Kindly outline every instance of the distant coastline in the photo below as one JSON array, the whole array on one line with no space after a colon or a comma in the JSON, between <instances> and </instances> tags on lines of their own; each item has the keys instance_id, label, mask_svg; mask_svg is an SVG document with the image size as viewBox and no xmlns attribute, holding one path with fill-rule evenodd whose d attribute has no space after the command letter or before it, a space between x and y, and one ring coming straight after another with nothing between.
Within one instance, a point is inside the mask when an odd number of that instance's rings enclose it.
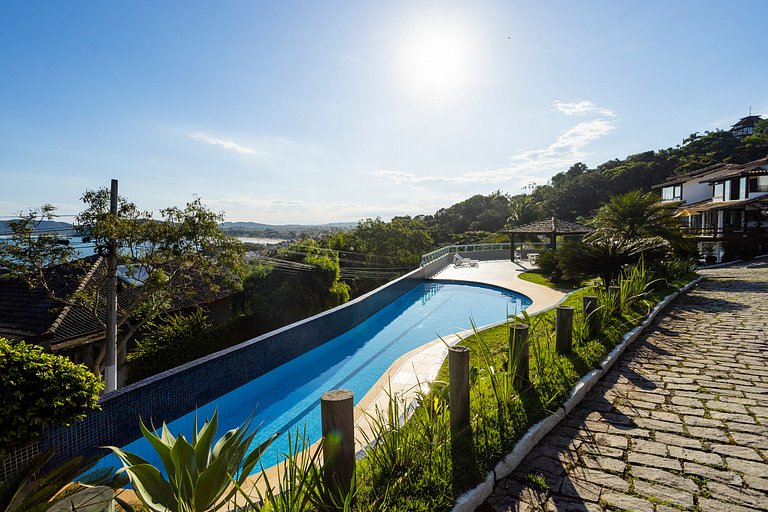
<instances>
[{"instance_id":1,"label":"distant coastline","mask_svg":"<svg viewBox=\"0 0 768 512\"><path fill-rule=\"evenodd\" d=\"M244 236L235 237L242 242L247 243L259 244L264 245L276 245L288 241L287 239L275 238L258 237Z\"/></svg>"}]
</instances>

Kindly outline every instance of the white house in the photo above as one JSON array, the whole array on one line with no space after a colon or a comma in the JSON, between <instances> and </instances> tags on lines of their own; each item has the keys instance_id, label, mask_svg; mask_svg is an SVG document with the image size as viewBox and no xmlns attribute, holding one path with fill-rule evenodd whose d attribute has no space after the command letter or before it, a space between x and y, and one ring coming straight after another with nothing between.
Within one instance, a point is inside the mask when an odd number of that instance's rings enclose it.
<instances>
[{"instance_id":1,"label":"white house","mask_svg":"<svg viewBox=\"0 0 768 512\"><path fill-rule=\"evenodd\" d=\"M761 159L744 164L717 164L676 176L652 188L660 189L662 202L667 202L676 206L686 234L699 240L699 249L706 254L712 254L721 259L723 252L723 241L767 241L768 235L768 156Z\"/></svg>"}]
</instances>

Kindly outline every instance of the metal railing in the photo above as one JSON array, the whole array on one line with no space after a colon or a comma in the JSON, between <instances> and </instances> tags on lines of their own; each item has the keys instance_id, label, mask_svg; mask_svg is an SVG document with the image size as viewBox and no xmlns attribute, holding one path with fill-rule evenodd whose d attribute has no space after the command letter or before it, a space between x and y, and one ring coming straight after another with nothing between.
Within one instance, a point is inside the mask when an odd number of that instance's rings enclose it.
<instances>
[{"instance_id":1,"label":"metal railing","mask_svg":"<svg viewBox=\"0 0 768 512\"><path fill-rule=\"evenodd\" d=\"M424 266L448 254L498 250L510 249L510 245L509 241L504 243L471 244L465 245L450 245L423 255L422 256L420 266Z\"/></svg>"},{"instance_id":2,"label":"metal railing","mask_svg":"<svg viewBox=\"0 0 768 512\"><path fill-rule=\"evenodd\" d=\"M682 227L681 231L684 236L691 237L722 238L764 237L768 235L768 226L749 226L747 227Z\"/></svg>"}]
</instances>

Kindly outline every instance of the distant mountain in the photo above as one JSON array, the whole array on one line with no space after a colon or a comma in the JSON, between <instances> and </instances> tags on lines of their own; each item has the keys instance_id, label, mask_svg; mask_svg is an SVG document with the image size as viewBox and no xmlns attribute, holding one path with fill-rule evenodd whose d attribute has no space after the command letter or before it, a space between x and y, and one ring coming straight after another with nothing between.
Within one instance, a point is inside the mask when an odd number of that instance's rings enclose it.
<instances>
[{"instance_id":1,"label":"distant mountain","mask_svg":"<svg viewBox=\"0 0 768 512\"><path fill-rule=\"evenodd\" d=\"M303 234L315 234L327 232L348 230L357 226L357 222L345 222L316 225L287 224L283 225L272 225L253 222L225 222L220 225L223 230L230 234L237 235L241 235L260 236L270 238L296 238Z\"/></svg>"},{"instance_id":2,"label":"distant mountain","mask_svg":"<svg viewBox=\"0 0 768 512\"><path fill-rule=\"evenodd\" d=\"M41 221L35 231L38 232L47 232L54 231L63 235L67 235L74 234L74 229L71 223L55 221ZM9 221L4 221L0 220L0 235L7 235L11 234L11 230L8 224Z\"/></svg>"}]
</instances>

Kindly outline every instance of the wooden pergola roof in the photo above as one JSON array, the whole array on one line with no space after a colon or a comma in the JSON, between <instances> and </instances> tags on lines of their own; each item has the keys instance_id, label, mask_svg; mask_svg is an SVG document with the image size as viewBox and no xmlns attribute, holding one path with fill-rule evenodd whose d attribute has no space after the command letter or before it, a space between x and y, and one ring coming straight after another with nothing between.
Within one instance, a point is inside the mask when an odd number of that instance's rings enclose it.
<instances>
[{"instance_id":1,"label":"wooden pergola roof","mask_svg":"<svg viewBox=\"0 0 768 512\"><path fill-rule=\"evenodd\" d=\"M534 222L520 226L514 227L505 232L512 234L521 234L554 235L563 234L584 234L592 232L594 228L580 224L551 217L551 218Z\"/></svg>"}]
</instances>

